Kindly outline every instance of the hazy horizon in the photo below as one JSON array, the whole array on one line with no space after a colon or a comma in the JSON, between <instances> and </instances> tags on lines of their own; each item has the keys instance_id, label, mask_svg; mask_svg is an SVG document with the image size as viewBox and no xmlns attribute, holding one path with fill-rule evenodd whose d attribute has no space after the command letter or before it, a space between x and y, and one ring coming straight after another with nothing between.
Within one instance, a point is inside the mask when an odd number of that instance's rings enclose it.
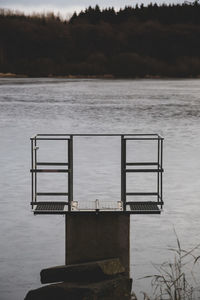
<instances>
[{"instance_id":1,"label":"hazy horizon","mask_svg":"<svg viewBox=\"0 0 200 300\"><path fill-rule=\"evenodd\" d=\"M133 6L142 4L147 5L151 3L155 3L160 4L164 3L169 4L175 3L174 4L182 3L185 1L175 0L176 1L170 0L160 0L156 1L146 0L129 1L117 0L111 0L108 4L108 2L104 0L96 1L92 0L88 0L80 1L82 0L68 1L67 3L63 0L48 0L50 1L44 0L40 1L40 0L31 1L19 0L0 0L0 8L5 9L16 10L22 12L26 14L39 13L45 13L49 12L60 13L63 17L67 17L74 13L75 11L78 12L85 9L90 6L94 7L95 5L99 5L101 9L109 7L114 7L116 11L126 6Z\"/></svg>"}]
</instances>

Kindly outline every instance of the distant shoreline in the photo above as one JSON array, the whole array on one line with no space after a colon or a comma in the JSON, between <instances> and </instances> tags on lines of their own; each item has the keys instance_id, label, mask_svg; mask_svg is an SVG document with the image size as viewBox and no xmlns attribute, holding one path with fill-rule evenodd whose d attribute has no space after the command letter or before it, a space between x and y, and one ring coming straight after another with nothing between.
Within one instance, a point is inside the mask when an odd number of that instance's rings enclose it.
<instances>
[{"instance_id":1,"label":"distant shoreline","mask_svg":"<svg viewBox=\"0 0 200 300\"><path fill-rule=\"evenodd\" d=\"M24 74L6 73L0 73L0 78L48 78L67 79L200 79L200 75L196 76L182 77L168 77L156 75L147 75L143 77L135 76L137 77L125 77L115 76L111 74L97 75L65 75L67 76L59 75L39 76L29 76Z\"/></svg>"},{"instance_id":2,"label":"distant shoreline","mask_svg":"<svg viewBox=\"0 0 200 300\"><path fill-rule=\"evenodd\" d=\"M0 73L7 73L0 76L10 78L18 77L45 78L62 78L67 80L92 79L154 79L185 78L200 78L200 3L196 0L192 2L186 2L179 4L156 4L128 6L118 10L113 7L101 8L97 5L89 7L79 13L74 12L73 16L67 21L52 13L34 14L27 16L14 11L0 10L0 26L2 34L0 49Z\"/></svg>"}]
</instances>

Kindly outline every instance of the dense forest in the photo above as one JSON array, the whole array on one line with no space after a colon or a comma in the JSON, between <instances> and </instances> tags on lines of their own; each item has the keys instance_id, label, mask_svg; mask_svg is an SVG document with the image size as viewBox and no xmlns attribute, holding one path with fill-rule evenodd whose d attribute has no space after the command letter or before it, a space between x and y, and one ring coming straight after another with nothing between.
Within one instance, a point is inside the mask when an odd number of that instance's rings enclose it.
<instances>
[{"instance_id":1,"label":"dense forest","mask_svg":"<svg viewBox=\"0 0 200 300\"><path fill-rule=\"evenodd\" d=\"M66 20L52 13L39 15L35 14L29 16L2 9L0 11L0 73L8 73L22 74L30 76L99 76L132 77L195 77L200 76L200 3L196 1L192 3L186 2L182 4L164 5L151 4L147 6L142 5L133 7L126 7L118 11L113 8L101 9L97 6L88 8L78 14L74 13L70 19Z\"/></svg>"}]
</instances>

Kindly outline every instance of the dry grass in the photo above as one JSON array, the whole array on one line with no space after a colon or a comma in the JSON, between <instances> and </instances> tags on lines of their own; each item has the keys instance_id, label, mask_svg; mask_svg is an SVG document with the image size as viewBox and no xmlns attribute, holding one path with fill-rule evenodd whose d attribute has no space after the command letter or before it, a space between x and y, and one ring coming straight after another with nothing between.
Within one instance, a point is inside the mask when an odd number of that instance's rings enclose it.
<instances>
[{"instance_id":1,"label":"dry grass","mask_svg":"<svg viewBox=\"0 0 200 300\"><path fill-rule=\"evenodd\" d=\"M200 299L200 294L196 296L195 290L199 285L200 283L194 275L194 268L197 263L200 259L200 255L196 257L195 252L200 248L200 244L196 246L190 250L186 250L182 249L179 239L174 229L177 244L176 248L169 248L168 250L174 252L174 257L172 261L170 260L159 265L153 265L157 273L152 275L143 277L143 279L150 278L153 291L153 300L193 300ZM145 293L143 293L144 297L144 300L150 300L150 297ZM133 293L132 300L137 300L137 296Z\"/></svg>"}]
</instances>

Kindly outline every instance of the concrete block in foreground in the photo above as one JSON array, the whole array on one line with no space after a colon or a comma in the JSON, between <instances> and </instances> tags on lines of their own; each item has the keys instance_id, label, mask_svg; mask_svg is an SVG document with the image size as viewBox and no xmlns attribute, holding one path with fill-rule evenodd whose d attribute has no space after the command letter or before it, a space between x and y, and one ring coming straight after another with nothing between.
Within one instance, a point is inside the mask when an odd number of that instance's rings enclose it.
<instances>
[{"instance_id":1,"label":"concrete block in foreground","mask_svg":"<svg viewBox=\"0 0 200 300\"><path fill-rule=\"evenodd\" d=\"M36 289L28 292L24 300L114 300L130 300L131 289L132 285L132 280L125 276L119 276L113 279L106 280L96 283L87 284L73 283L68 283L64 282L64 283L53 284Z\"/></svg>"},{"instance_id":2,"label":"concrete block in foreground","mask_svg":"<svg viewBox=\"0 0 200 300\"><path fill-rule=\"evenodd\" d=\"M52 267L47 269L43 269L40 273L41 279L41 283L46 284L46 283L61 282L95 282L100 281L111 278L117 275L124 273L125 269L118 258L112 258L114 259L109 259L98 261L69 265L60 266Z\"/></svg>"}]
</instances>

